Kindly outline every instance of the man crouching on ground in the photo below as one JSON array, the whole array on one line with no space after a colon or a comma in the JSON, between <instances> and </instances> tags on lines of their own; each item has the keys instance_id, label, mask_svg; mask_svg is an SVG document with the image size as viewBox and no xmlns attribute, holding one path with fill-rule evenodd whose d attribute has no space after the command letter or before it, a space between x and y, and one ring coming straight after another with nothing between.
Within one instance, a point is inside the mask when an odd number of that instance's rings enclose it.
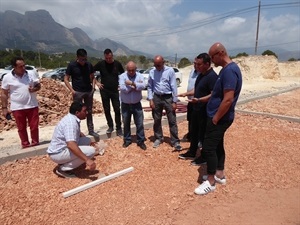
<instances>
[{"instance_id":1,"label":"man crouching on ground","mask_svg":"<svg viewBox=\"0 0 300 225\"><path fill-rule=\"evenodd\" d=\"M82 103L78 102L73 102L70 107L69 112L66 116L64 116L58 124L55 129L49 146L47 152L50 157L58 166L55 172L58 176L66 178L72 178L76 177L72 170L82 165L80 164L86 163L86 165L90 170L94 170L96 166L95 162L91 159L95 154L95 147L90 146L91 140L84 135L80 130L80 120L84 120L87 115L87 110L86 106Z\"/></svg>"}]
</instances>

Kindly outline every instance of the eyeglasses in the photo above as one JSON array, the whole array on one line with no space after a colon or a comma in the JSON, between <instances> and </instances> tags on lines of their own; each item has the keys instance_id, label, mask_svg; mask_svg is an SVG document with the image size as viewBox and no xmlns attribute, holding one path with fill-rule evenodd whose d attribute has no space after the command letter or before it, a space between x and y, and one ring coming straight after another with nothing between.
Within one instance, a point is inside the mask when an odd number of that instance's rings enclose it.
<instances>
[{"instance_id":1,"label":"eyeglasses","mask_svg":"<svg viewBox=\"0 0 300 225\"><path fill-rule=\"evenodd\" d=\"M211 54L211 59L213 59L216 55L220 53L220 51L217 52L212 55Z\"/></svg>"}]
</instances>

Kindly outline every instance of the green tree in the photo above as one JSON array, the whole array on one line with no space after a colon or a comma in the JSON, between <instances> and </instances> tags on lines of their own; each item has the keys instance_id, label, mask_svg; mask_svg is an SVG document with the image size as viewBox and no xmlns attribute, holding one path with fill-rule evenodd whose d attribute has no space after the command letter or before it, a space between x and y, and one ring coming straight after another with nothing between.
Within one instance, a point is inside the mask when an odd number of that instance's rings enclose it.
<instances>
[{"instance_id":1,"label":"green tree","mask_svg":"<svg viewBox=\"0 0 300 225\"><path fill-rule=\"evenodd\" d=\"M178 68L182 68L187 66L190 65L191 65L191 61L187 58L183 57L185 58L182 58L178 64Z\"/></svg>"},{"instance_id":2,"label":"green tree","mask_svg":"<svg viewBox=\"0 0 300 225\"><path fill-rule=\"evenodd\" d=\"M246 56L244 57L250 56L245 52L241 53L239 53L236 55L236 59L238 57Z\"/></svg>"},{"instance_id":3,"label":"green tree","mask_svg":"<svg viewBox=\"0 0 300 225\"><path fill-rule=\"evenodd\" d=\"M262 55L274 55L277 59L278 57L274 52L270 50L267 50L263 52Z\"/></svg>"},{"instance_id":4,"label":"green tree","mask_svg":"<svg viewBox=\"0 0 300 225\"><path fill-rule=\"evenodd\" d=\"M288 61L297 61L297 59L293 58L289 58Z\"/></svg>"}]
</instances>

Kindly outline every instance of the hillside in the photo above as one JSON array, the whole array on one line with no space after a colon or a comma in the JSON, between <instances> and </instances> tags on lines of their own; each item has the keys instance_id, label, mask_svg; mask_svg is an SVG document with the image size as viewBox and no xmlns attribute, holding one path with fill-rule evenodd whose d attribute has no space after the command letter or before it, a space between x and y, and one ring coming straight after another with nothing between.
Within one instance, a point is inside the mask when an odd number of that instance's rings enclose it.
<instances>
[{"instance_id":1,"label":"hillside","mask_svg":"<svg viewBox=\"0 0 300 225\"><path fill-rule=\"evenodd\" d=\"M241 57L233 59L239 66L242 72L244 81L263 80L278 80L283 79L287 77L296 77L300 78L300 61L288 62L280 62L273 56L264 56L253 56ZM193 67L193 65L180 69L185 74L189 74L189 73ZM221 69L221 67L213 67L218 74Z\"/></svg>"}]
</instances>

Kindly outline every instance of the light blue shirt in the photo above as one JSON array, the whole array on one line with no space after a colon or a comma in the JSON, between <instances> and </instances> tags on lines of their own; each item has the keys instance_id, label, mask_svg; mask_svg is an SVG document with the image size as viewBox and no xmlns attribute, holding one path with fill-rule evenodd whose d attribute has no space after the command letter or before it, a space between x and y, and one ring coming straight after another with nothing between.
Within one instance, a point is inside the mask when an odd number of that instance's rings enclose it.
<instances>
[{"instance_id":1,"label":"light blue shirt","mask_svg":"<svg viewBox=\"0 0 300 225\"><path fill-rule=\"evenodd\" d=\"M187 92L188 92L194 89L196 78L198 77L199 73L200 72L198 72L194 69L192 69L190 74L189 77L188 81ZM192 99L194 97L192 96L188 96L188 99Z\"/></svg>"},{"instance_id":2,"label":"light blue shirt","mask_svg":"<svg viewBox=\"0 0 300 225\"><path fill-rule=\"evenodd\" d=\"M69 113L65 116L64 116L55 128L50 144L47 150L47 153L59 153L63 151L63 150L67 148L67 142L71 141L75 141L77 143L79 142L80 136L80 119L74 115L70 113Z\"/></svg>"},{"instance_id":3,"label":"light blue shirt","mask_svg":"<svg viewBox=\"0 0 300 225\"><path fill-rule=\"evenodd\" d=\"M166 94L172 94L173 98L173 102L177 102L178 101L177 94L177 89L176 76L174 71L172 67L165 66L159 71L155 68L153 68L149 73L148 86L148 99L152 101L154 93L159 95Z\"/></svg>"},{"instance_id":4,"label":"light blue shirt","mask_svg":"<svg viewBox=\"0 0 300 225\"><path fill-rule=\"evenodd\" d=\"M142 90L146 89L145 88L145 84L143 75L137 72L136 72L135 76L132 77L125 72L119 76L120 95L121 101L122 102L128 104L135 104L141 101L142 97ZM124 81L129 80L134 82L136 86L137 87L135 87L131 85L126 85Z\"/></svg>"}]
</instances>

